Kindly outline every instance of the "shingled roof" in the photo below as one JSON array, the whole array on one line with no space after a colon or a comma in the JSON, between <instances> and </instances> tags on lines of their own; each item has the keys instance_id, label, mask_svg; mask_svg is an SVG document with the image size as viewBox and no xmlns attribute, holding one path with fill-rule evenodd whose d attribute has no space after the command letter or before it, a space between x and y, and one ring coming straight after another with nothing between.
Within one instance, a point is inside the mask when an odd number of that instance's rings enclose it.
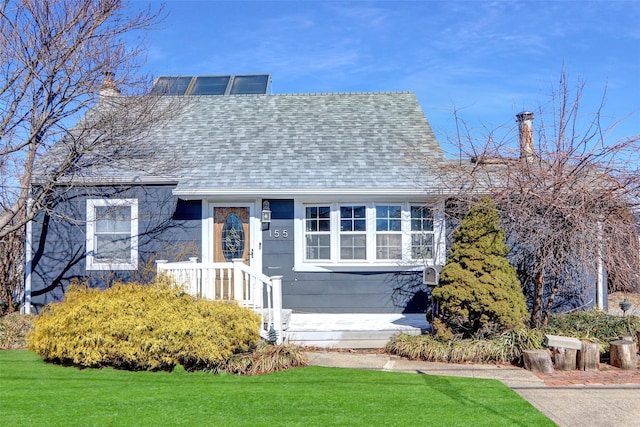
<instances>
[{"instance_id":1,"label":"shingled roof","mask_svg":"<svg viewBox=\"0 0 640 427\"><path fill-rule=\"evenodd\" d=\"M155 149L155 158L148 161L174 165L168 175L178 183L174 193L184 198L223 195L241 195L352 194L424 194L426 189L441 189L434 172L428 166L444 162L444 155L414 94L410 92L387 93L343 93L223 96L190 96L179 113L147 135ZM121 180L149 181L153 179L153 163L146 172L128 171L122 166L109 172Z\"/></svg>"}]
</instances>

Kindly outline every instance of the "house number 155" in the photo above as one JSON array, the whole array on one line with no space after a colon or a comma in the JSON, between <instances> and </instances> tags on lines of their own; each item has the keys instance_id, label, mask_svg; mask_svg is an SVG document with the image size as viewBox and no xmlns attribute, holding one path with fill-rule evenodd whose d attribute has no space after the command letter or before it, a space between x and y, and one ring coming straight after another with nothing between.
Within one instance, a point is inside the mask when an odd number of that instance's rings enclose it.
<instances>
[{"instance_id":1,"label":"house number 155","mask_svg":"<svg viewBox=\"0 0 640 427\"><path fill-rule=\"evenodd\" d=\"M288 238L288 230L286 229L281 230L277 229L271 230L270 228L269 233L270 237L279 238Z\"/></svg>"}]
</instances>

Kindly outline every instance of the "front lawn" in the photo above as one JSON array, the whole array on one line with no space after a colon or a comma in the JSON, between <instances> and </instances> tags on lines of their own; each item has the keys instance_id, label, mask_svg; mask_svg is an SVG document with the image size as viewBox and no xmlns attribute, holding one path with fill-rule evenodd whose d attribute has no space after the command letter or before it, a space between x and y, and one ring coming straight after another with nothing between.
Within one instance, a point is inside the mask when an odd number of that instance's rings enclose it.
<instances>
[{"instance_id":1,"label":"front lawn","mask_svg":"<svg viewBox=\"0 0 640 427\"><path fill-rule=\"evenodd\" d=\"M273 374L246 377L200 373L129 372L110 369L79 369L46 364L34 353L24 350L0 350L0 425L13 426L90 426L95 425L126 426L296 426L358 426L406 426L411 425L472 426L553 426L553 422L499 381L359 370L315 367L299 368Z\"/></svg>"}]
</instances>

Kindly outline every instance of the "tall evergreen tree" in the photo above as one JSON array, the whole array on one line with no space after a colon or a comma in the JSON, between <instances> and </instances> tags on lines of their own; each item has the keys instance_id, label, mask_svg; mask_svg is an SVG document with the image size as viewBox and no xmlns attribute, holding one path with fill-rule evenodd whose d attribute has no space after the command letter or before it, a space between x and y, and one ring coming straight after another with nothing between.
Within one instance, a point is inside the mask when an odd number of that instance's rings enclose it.
<instances>
[{"instance_id":1,"label":"tall evergreen tree","mask_svg":"<svg viewBox=\"0 0 640 427\"><path fill-rule=\"evenodd\" d=\"M454 233L454 239L449 256L440 276L440 286L433 291L433 297L439 301L441 317L454 332L469 336L485 335L505 329L523 327L528 315L526 301L515 269L506 257L509 249L505 241L505 235L499 224L499 217L493 200L484 196L478 203L469 210Z\"/></svg>"}]
</instances>

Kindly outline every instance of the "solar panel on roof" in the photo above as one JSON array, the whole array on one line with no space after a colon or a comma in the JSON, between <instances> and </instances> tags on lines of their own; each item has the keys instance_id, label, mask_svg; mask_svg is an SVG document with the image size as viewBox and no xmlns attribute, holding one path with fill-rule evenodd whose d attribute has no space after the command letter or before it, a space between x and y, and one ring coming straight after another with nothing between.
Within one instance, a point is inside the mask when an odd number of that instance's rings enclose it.
<instances>
[{"instance_id":1,"label":"solar panel on roof","mask_svg":"<svg viewBox=\"0 0 640 427\"><path fill-rule=\"evenodd\" d=\"M188 95L225 95L231 76L227 75L228 76L208 76L196 77L194 84Z\"/></svg>"},{"instance_id":2,"label":"solar panel on roof","mask_svg":"<svg viewBox=\"0 0 640 427\"><path fill-rule=\"evenodd\" d=\"M269 83L269 75L240 75L234 77L233 84L229 92L230 95L241 94L267 94Z\"/></svg>"},{"instance_id":3,"label":"solar panel on roof","mask_svg":"<svg viewBox=\"0 0 640 427\"><path fill-rule=\"evenodd\" d=\"M266 75L244 75L232 76L228 75L218 76L203 76L199 77L185 76L162 76L157 79L151 91L151 95L170 95L174 96L189 95L229 95L252 94L267 94L269 89L270 81L270 77L267 73Z\"/></svg>"},{"instance_id":4,"label":"solar panel on roof","mask_svg":"<svg viewBox=\"0 0 640 427\"><path fill-rule=\"evenodd\" d=\"M184 95L193 77L159 77L154 85L152 89L151 94L156 95L170 95L175 96Z\"/></svg>"}]
</instances>

